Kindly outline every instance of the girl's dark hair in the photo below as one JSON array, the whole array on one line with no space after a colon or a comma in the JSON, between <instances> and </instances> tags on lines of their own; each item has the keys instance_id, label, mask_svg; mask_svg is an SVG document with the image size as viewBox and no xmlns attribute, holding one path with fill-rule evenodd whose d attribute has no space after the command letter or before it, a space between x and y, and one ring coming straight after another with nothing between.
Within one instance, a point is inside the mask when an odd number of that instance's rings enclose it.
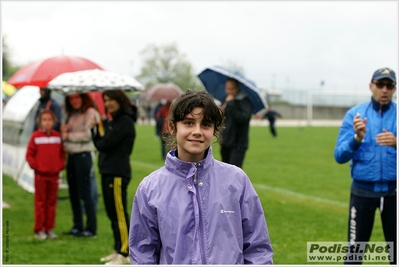
<instances>
[{"instance_id":1,"label":"girl's dark hair","mask_svg":"<svg viewBox=\"0 0 399 267\"><path fill-rule=\"evenodd\" d=\"M107 90L103 92L102 95L103 100L104 100L104 96L108 96L111 99L117 101L120 106L120 108L126 112L131 113L131 101L127 95L121 90Z\"/></svg>"},{"instance_id":2,"label":"girl's dark hair","mask_svg":"<svg viewBox=\"0 0 399 267\"><path fill-rule=\"evenodd\" d=\"M55 125L56 121L57 123L57 118L53 111L49 110L44 110L40 112L39 113L36 118L36 123L39 127L40 129L40 123L44 114L50 114L52 117Z\"/></svg>"},{"instance_id":3,"label":"girl's dark hair","mask_svg":"<svg viewBox=\"0 0 399 267\"><path fill-rule=\"evenodd\" d=\"M83 93L79 94L82 99L82 105L79 111L81 112L79 113L85 113L90 107L94 108L98 111L97 107L92 98L86 93ZM70 96L69 95L65 97L65 108L67 117L71 117L70 116L74 111L74 109L71 105L69 99Z\"/></svg>"},{"instance_id":4,"label":"girl's dark hair","mask_svg":"<svg viewBox=\"0 0 399 267\"><path fill-rule=\"evenodd\" d=\"M217 105L212 97L208 92L191 89L188 89L185 93L181 95L172 103L168 113L167 122L171 128L176 129L177 122L184 120L185 116L193 111L193 109L198 107L203 109L203 121L214 124L214 135L219 143L223 142L222 141L221 136L221 132L224 128L224 118L223 114ZM163 133L163 137L167 144L170 149L176 149L177 146L175 136L170 134L171 133L167 132Z\"/></svg>"}]
</instances>

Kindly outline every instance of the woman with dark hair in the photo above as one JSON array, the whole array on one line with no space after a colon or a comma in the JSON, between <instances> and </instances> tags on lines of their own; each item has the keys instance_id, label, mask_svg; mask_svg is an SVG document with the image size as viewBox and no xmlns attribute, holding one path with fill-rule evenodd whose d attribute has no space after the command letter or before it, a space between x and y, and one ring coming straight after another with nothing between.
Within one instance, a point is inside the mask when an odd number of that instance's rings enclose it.
<instances>
[{"instance_id":1,"label":"woman with dark hair","mask_svg":"<svg viewBox=\"0 0 399 267\"><path fill-rule=\"evenodd\" d=\"M92 132L94 144L99 152L98 168L101 174L103 198L107 214L111 222L114 238L114 250L111 254L100 259L102 261L112 265L130 263L128 258L129 252L128 241L129 219L127 211L127 188L131 178L130 156L132 152L136 135L134 123L137 121L137 108L131 102L128 96L121 90L110 90L103 92L103 97L105 108L112 118L104 121L104 134L102 135L100 127L95 120L92 120Z\"/></svg>"},{"instance_id":2,"label":"woman with dark hair","mask_svg":"<svg viewBox=\"0 0 399 267\"><path fill-rule=\"evenodd\" d=\"M93 161L91 153L94 149L90 128L92 119L98 122L100 121L100 114L96 109L93 101L88 94L69 94L65 99L65 104L67 124L61 125L61 134L64 144L64 149L68 155L67 167L66 168L69 193L73 215L73 226L71 230L65 233L81 237L91 237L96 235L97 225L95 208L95 204L92 195L93 188L91 176ZM85 212L87 217L86 227L84 227L81 202L83 199Z\"/></svg>"}]
</instances>

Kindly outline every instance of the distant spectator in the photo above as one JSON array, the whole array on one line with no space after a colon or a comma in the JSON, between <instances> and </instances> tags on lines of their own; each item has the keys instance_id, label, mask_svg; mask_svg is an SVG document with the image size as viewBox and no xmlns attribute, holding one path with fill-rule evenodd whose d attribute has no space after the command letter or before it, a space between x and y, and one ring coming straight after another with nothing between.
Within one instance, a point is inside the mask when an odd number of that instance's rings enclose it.
<instances>
[{"instance_id":1,"label":"distant spectator","mask_svg":"<svg viewBox=\"0 0 399 267\"><path fill-rule=\"evenodd\" d=\"M156 119L161 121L162 119L162 127L160 132L161 146L161 154L163 161L166 157L167 149L166 142L163 137L164 133L168 133L167 118L171 104L171 101L167 101L167 103L157 111L156 118Z\"/></svg>"},{"instance_id":2,"label":"distant spectator","mask_svg":"<svg viewBox=\"0 0 399 267\"><path fill-rule=\"evenodd\" d=\"M101 174L103 196L106 212L111 224L114 240L114 251L110 254L99 260L111 265L129 263L128 233L129 227L129 217L127 211L127 188L131 179L131 173L130 156L133 150L134 142L136 137L135 124L137 117L137 108L130 103L126 94L121 90L110 90L103 92L103 98L106 111L111 114L112 118L104 121L104 132L102 136L97 121L93 118L91 122L92 126L92 133L95 146L99 152L98 167Z\"/></svg>"},{"instance_id":3,"label":"distant spectator","mask_svg":"<svg viewBox=\"0 0 399 267\"><path fill-rule=\"evenodd\" d=\"M61 125L61 135L64 142L64 148L68 155L67 166L66 170L70 200L73 213L73 225L71 230L65 233L79 237L91 237L96 236L97 228L97 220L93 195L93 188L92 170L93 164L92 151L94 151L94 147L90 130L91 126L91 120L94 119L99 122L100 120L100 115L95 106L94 102L88 94L70 94L65 99L65 104L67 120L67 124ZM82 198L87 219L86 226L84 226L81 203Z\"/></svg>"},{"instance_id":4,"label":"distant spectator","mask_svg":"<svg viewBox=\"0 0 399 267\"><path fill-rule=\"evenodd\" d=\"M142 124L144 124L146 119L146 107L141 104L138 107L138 117L141 121Z\"/></svg>"},{"instance_id":5,"label":"distant spectator","mask_svg":"<svg viewBox=\"0 0 399 267\"><path fill-rule=\"evenodd\" d=\"M51 90L43 88L39 88L40 95L39 104L38 109L37 109L35 118L37 118L38 114L44 110L50 110L54 113L56 117L56 121L54 123L53 129L59 132L60 132L60 127L62 120L62 118L61 109L59 105L55 100L51 98ZM34 129L36 131L39 127L36 122Z\"/></svg>"},{"instance_id":6,"label":"distant spectator","mask_svg":"<svg viewBox=\"0 0 399 267\"><path fill-rule=\"evenodd\" d=\"M225 123L226 127L222 134L223 142L221 145L221 154L223 162L235 165L238 167L242 168L246 152L249 145L249 127L253 106L249 98L244 92L240 90L239 83L237 80L230 78L225 83L225 88L226 96L221 107L221 109L225 116Z\"/></svg>"},{"instance_id":7,"label":"distant spectator","mask_svg":"<svg viewBox=\"0 0 399 267\"><path fill-rule=\"evenodd\" d=\"M277 138L277 134L275 126L275 122L277 118L282 118L282 115L276 111L271 109L271 108L270 104L266 111L263 115L257 116L258 118L261 116L262 119L268 119L269 123L269 127L270 131L274 138Z\"/></svg>"},{"instance_id":8,"label":"distant spectator","mask_svg":"<svg viewBox=\"0 0 399 267\"><path fill-rule=\"evenodd\" d=\"M65 154L60 133L53 129L56 119L55 114L50 110L44 110L37 116L37 125L40 127L32 133L27 149L26 155L26 159L29 165L34 171L34 180L35 194L34 192L35 219L34 232L37 239L43 240L48 238L53 239L58 237L53 231L55 224L56 209L58 188L58 180L60 171L65 168Z\"/></svg>"},{"instance_id":9,"label":"distant spectator","mask_svg":"<svg viewBox=\"0 0 399 267\"><path fill-rule=\"evenodd\" d=\"M159 109L164 106L165 102L164 104L163 101L160 101L155 108L154 111L153 117L155 121L155 126L156 136L161 137L161 134L163 122L163 118L157 118L157 116L156 116Z\"/></svg>"},{"instance_id":10,"label":"distant spectator","mask_svg":"<svg viewBox=\"0 0 399 267\"><path fill-rule=\"evenodd\" d=\"M148 125L150 125L151 121L151 116L152 118L151 114L152 108L150 104L147 104L146 109L146 113Z\"/></svg>"}]
</instances>

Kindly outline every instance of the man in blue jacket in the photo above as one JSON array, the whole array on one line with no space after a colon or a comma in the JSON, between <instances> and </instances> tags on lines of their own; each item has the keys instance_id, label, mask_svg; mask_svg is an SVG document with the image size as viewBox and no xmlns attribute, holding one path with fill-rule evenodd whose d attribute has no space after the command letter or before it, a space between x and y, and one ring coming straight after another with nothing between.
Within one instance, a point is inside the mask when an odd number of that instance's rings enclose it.
<instances>
[{"instance_id":1,"label":"man in blue jacket","mask_svg":"<svg viewBox=\"0 0 399 267\"><path fill-rule=\"evenodd\" d=\"M382 68L375 71L369 85L372 96L371 101L357 105L348 110L345 116L337 138L334 154L337 162L341 164L350 161L350 169L352 178L349 213L348 232L348 238L351 246L359 242L368 242L371 236L376 209L379 208L386 242L394 242L394 256L390 263L396 264L397 217L397 198L396 194L397 166L397 104L391 100L396 88L396 76L394 71L388 68ZM362 263L360 262L349 262L345 263Z\"/></svg>"}]
</instances>

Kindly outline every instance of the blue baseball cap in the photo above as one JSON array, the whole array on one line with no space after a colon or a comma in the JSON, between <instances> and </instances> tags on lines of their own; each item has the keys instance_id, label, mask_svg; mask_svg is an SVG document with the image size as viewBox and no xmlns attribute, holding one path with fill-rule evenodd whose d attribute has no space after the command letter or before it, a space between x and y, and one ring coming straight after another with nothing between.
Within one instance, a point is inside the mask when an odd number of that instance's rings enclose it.
<instances>
[{"instance_id":1,"label":"blue baseball cap","mask_svg":"<svg viewBox=\"0 0 399 267\"><path fill-rule=\"evenodd\" d=\"M396 77L395 73L392 69L388 68L381 68L377 70L376 70L373 75L372 77L372 81L375 80L379 80L385 78L387 78L391 80L396 83Z\"/></svg>"}]
</instances>

